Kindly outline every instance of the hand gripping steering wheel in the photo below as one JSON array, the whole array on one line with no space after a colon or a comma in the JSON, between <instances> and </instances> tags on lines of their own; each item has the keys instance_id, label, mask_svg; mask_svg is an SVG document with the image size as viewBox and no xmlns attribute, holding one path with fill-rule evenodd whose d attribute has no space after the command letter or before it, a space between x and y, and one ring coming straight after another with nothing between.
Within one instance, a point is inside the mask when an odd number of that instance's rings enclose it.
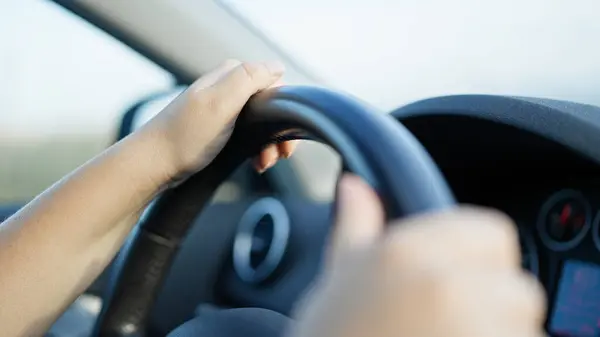
<instances>
[{"instance_id":1,"label":"hand gripping steering wheel","mask_svg":"<svg viewBox=\"0 0 600 337\"><path fill-rule=\"evenodd\" d=\"M194 220L204 208L219 185L240 165L270 143L297 138L310 138L328 144L340 154L343 160L343 170L353 172L367 181L380 194L388 219L452 207L455 202L446 182L430 156L410 132L390 116L382 113L350 97L323 89L310 87L282 87L260 93L250 100L237 120L233 134L223 150L211 164L177 187L167 191L159 197L144 218L120 269L116 275L117 279L107 298L95 329L94 336L107 337L144 336L150 312L180 244Z\"/></svg>"}]
</instances>

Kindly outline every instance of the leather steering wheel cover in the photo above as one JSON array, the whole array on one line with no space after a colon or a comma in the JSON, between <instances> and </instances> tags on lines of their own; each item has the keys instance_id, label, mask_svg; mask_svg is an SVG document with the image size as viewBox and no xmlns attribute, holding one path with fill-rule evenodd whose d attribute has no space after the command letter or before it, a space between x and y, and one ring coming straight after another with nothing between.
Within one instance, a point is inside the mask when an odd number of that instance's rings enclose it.
<instances>
[{"instance_id":1,"label":"leather steering wheel cover","mask_svg":"<svg viewBox=\"0 0 600 337\"><path fill-rule=\"evenodd\" d=\"M114 269L117 273L111 290L105 300L102 312L93 335L105 337L144 336L150 311L179 246L179 242L184 238L193 221L208 202L217 188L243 161L259 152L265 145L283 139L278 134L289 129L302 129L337 150L343 158L344 168L362 177L376 189L382 198L388 218L393 218L451 207L455 203L451 192L433 160L410 132L390 116L379 112L355 99L325 89L309 87L282 87L261 93L252 98L241 113L231 138L223 150L211 164L179 186L162 194L150 209L127 252L122 264Z\"/></svg>"}]
</instances>

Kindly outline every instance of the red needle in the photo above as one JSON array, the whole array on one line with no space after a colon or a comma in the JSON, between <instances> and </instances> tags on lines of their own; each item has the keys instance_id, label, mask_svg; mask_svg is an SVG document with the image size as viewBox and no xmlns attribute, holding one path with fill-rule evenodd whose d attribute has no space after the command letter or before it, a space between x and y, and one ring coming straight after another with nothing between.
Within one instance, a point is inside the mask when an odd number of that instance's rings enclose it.
<instances>
[{"instance_id":1,"label":"red needle","mask_svg":"<svg viewBox=\"0 0 600 337\"><path fill-rule=\"evenodd\" d=\"M560 222L563 226L568 224L567 223L568 219L571 215L572 209L570 204L566 204L563 208L561 213L560 216Z\"/></svg>"}]
</instances>

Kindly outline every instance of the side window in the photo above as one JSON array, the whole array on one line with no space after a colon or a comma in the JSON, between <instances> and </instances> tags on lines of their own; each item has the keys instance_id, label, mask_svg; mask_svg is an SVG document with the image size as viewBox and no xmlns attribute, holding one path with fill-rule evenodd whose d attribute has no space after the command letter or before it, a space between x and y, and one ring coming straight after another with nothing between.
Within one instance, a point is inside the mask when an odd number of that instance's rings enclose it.
<instances>
[{"instance_id":1,"label":"side window","mask_svg":"<svg viewBox=\"0 0 600 337\"><path fill-rule=\"evenodd\" d=\"M171 75L110 36L50 1L36 0L0 1L0 12L3 18L0 40L2 44L0 51L0 141L0 204L26 202L70 171L85 162L111 143L114 139L121 115L134 102L152 93L165 90L173 86L174 81Z\"/></svg>"}]
</instances>

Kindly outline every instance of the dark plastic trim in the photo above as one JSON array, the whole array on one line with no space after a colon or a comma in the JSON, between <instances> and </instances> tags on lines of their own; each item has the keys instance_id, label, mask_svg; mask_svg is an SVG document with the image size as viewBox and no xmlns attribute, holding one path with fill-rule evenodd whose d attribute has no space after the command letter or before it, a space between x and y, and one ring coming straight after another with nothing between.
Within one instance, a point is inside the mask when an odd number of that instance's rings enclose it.
<instances>
[{"instance_id":1,"label":"dark plastic trim","mask_svg":"<svg viewBox=\"0 0 600 337\"><path fill-rule=\"evenodd\" d=\"M177 66L158 53L152 50L145 45L139 42L128 34L112 25L109 21L94 13L86 8L77 1L71 0L50 0L95 26L101 30L115 38L141 55L159 66L174 76L177 85L189 85L195 80L195 76L191 76L182 68Z\"/></svg>"},{"instance_id":2,"label":"dark plastic trim","mask_svg":"<svg viewBox=\"0 0 600 337\"><path fill-rule=\"evenodd\" d=\"M290 219L286 209L282 202L277 199L270 197L265 197L254 202L241 217L234 240L232 252L233 268L240 279L247 283L256 284L265 280L273 274L282 261L288 246L290 231ZM272 218L273 234L265 258L259 265L253 266L251 261L252 255L253 241L257 227L264 216L268 216Z\"/></svg>"},{"instance_id":3,"label":"dark plastic trim","mask_svg":"<svg viewBox=\"0 0 600 337\"><path fill-rule=\"evenodd\" d=\"M439 115L458 116L465 116L487 120L497 123L513 126L556 142L595 162L600 164L600 108L589 105L557 100L536 98L485 95L458 95L439 97L418 101L400 108L390 113L401 122L405 119Z\"/></svg>"}]
</instances>

